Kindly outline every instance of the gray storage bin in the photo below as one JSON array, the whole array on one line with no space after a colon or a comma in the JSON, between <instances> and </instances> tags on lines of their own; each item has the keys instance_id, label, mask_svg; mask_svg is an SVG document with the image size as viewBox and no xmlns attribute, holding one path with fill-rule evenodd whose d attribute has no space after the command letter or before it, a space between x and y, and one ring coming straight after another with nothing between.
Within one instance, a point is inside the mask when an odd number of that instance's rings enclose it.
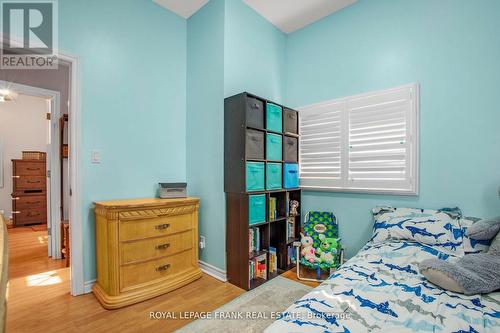
<instances>
[{"instance_id":1,"label":"gray storage bin","mask_svg":"<svg viewBox=\"0 0 500 333\"><path fill-rule=\"evenodd\" d=\"M160 198L166 199L169 198L183 198L187 197L187 190L186 192L187 184L185 183L160 183Z\"/></svg>"},{"instance_id":2,"label":"gray storage bin","mask_svg":"<svg viewBox=\"0 0 500 333\"><path fill-rule=\"evenodd\" d=\"M246 134L246 159L264 159L264 132L255 130L247 129Z\"/></svg>"},{"instance_id":3,"label":"gray storage bin","mask_svg":"<svg viewBox=\"0 0 500 333\"><path fill-rule=\"evenodd\" d=\"M264 103L257 99L251 97L247 97L246 116L246 125L250 127L259 128L264 128Z\"/></svg>"},{"instance_id":4,"label":"gray storage bin","mask_svg":"<svg viewBox=\"0 0 500 333\"><path fill-rule=\"evenodd\" d=\"M284 131L285 133L289 133L298 134L298 112L290 109L285 108L284 111Z\"/></svg>"},{"instance_id":5,"label":"gray storage bin","mask_svg":"<svg viewBox=\"0 0 500 333\"><path fill-rule=\"evenodd\" d=\"M298 162L298 139L294 137L286 136L284 138L284 160L287 162Z\"/></svg>"}]
</instances>

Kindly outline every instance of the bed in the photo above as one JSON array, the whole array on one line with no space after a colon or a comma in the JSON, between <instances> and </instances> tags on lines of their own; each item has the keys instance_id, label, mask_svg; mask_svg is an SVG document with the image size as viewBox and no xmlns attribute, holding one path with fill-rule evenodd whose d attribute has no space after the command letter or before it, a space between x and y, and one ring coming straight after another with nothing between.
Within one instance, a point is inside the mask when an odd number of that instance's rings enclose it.
<instances>
[{"instance_id":1,"label":"bed","mask_svg":"<svg viewBox=\"0 0 500 333\"><path fill-rule=\"evenodd\" d=\"M417 263L425 259L437 257L446 260L453 260L464 254L461 241L444 243L426 244L421 238L403 237L394 237L394 232L376 240L379 231L392 229L386 225L382 228L375 228L374 237L352 258L343 265L323 283L290 306L281 317L266 329L266 333L283 332L456 332L500 332L500 292L483 295L467 296L446 291L430 283L419 273ZM451 237L462 237L457 229L444 224L449 229ZM410 223L423 223L417 219ZM397 230L403 229L400 224ZM383 222L390 220L386 218Z\"/></svg>"}]
</instances>

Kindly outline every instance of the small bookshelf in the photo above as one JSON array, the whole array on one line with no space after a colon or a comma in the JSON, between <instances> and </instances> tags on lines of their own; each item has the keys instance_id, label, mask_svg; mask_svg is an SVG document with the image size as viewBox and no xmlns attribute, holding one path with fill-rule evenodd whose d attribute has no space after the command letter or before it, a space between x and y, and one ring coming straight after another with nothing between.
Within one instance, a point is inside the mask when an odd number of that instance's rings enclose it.
<instances>
[{"instance_id":1,"label":"small bookshelf","mask_svg":"<svg viewBox=\"0 0 500 333\"><path fill-rule=\"evenodd\" d=\"M245 290L250 290L294 267L294 253L292 242L300 238L301 222L301 191L298 185L298 178L294 179L289 172L297 174L298 168L298 112L279 104L248 93L247 92L225 99L225 183L227 219L226 237L227 259L227 274L229 282ZM290 210L291 200L297 201L299 205L297 212L293 215Z\"/></svg>"}]
</instances>

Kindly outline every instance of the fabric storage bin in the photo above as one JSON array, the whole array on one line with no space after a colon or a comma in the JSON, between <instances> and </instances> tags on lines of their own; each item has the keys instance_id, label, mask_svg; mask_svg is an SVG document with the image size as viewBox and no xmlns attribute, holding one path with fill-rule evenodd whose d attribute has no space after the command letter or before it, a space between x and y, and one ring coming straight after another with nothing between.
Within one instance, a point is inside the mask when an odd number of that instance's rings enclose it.
<instances>
[{"instance_id":1,"label":"fabric storage bin","mask_svg":"<svg viewBox=\"0 0 500 333\"><path fill-rule=\"evenodd\" d=\"M298 134L298 112L290 109L285 108L283 117L284 119L284 131L285 133L289 133Z\"/></svg>"},{"instance_id":2,"label":"fabric storage bin","mask_svg":"<svg viewBox=\"0 0 500 333\"><path fill-rule=\"evenodd\" d=\"M299 187L299 181L298 164L294 163L285 163L284 166L283 170L284 176L284 186L286 189L297 188Z\"/></svg>"},{"instance_id":3,"label":"fabric storage bin","mask_svg":"<svg viewBox=\"0 0 500 333\"><path fill-rule=\"evenodd\" d=\"M284 161L289 162L298 162L298 139L294 137L285 136L284 139Z\"/></svg>"},{"instance_id":4,"label":"fabric storage bin","mask_svg":"<svg viewBox=\"0 0 500 333\"><path fill-rule=\"evenodd\" d=\"M265 167L263 162L246 162L246 191L255 191L264 190L265 186L265 170L264 172Z\"/></svg>"},{"instance_id":5,"label":"fabric storage bin","mask_svg":"<svg viewBox=\"0 0 500 333\"><path fill-rule=\"evenodd\" d=\"M266 170L266 190L281 189L282 187L282 164L280 163L267 163Z\"/></svg>"},{"instance_id":6,"label":"fabric storage bin","mask_svg":"<svg viewBox=\"0 0 500 333\"><path fill-rule=\"evenodd\" d=\"M282 132L283 125L282 108L279 106L271 103L267 103L266 106L266 129L278 132Z\"/></svg>"},{"instance_id":7,"label":"fabric storage bin","mask_svg":"<svg viewBox=\"0 0 500 333\"><path fill-rule=\"evenodd\" d=\"M246 125L250 127L259 128L264 128L264 111L263 102L257 99L251 97L247 97L246 114Z\"/></svg>"},{"instance_id":8,"label":"fabric storage bin","mask_svg":"<svg viewBox=\"0 0 500 333\"><path fill-rule=\"evenodd\" d=\"M276 161L281 161L282 159L282 137L281 135L268 133L266 137L266 158L267 160Z\"/></svg>"},{"instance_id":9,"label":"fabric storage bin","mask_svg":"<svg viewBox=\"0 0 500 333\"><path fill-rule=\"evenodd\" d=\"M249 195L249 208L248 210L249 214L249 225L260 223L266 221L266 197L265 193L260 195Z\"/></svg>"},{"instance_id":10,"label":"fabric storage bin","mask_svg":"<svg viewBox=\"0 0 500 333\"><path fill-rule=\"evenodd\" d=\"M246 159L264 159L264 132L259 131L255 130L247 129L246 132Z\"/></svg>"}]
</instances>

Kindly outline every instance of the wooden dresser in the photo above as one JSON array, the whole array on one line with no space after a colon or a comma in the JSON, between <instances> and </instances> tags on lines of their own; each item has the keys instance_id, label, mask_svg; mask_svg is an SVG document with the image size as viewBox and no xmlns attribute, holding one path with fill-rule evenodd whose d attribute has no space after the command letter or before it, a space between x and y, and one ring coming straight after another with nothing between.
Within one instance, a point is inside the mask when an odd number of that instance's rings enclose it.
<instances>
[{"instance_id":1,"label":"wooden dresser","mask_svg":"<svg viewBox=\"0 0 500 333\"><path fill-rule=\"evenodd\" d=\"M17 159L12 160L13 174L12 208L13 226L19 226L33 224L47 224L47 195L46 160L25 160Z\"/></svg>"},{"instance_id":2,"label":"wooden dresser","mask_svg":"<svg viewBox=\"0 0 500 333\"><path fill-rule=\"evenodd\" d=\"M198 265L198 218L199 198L169 199L152 199L143 199L95 202L96 231L97 281L93 288L94 294L105 308L114 309L149 299L179 288L201 277L201 272Z\"/></svg>"}]
</instances>

